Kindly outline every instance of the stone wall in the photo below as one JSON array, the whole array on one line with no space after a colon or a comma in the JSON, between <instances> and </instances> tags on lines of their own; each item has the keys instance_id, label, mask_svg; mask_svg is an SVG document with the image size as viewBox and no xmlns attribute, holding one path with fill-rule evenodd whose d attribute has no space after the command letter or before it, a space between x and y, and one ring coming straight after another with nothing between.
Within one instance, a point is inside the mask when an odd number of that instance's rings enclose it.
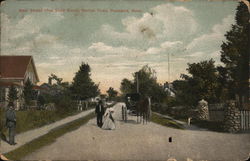
<instances>
[{"instance_id":1,"label":"stone wall","mask_svg":"<svg viewBox=\"0 0 250 161\"><path fill-rule=\"evenodd\" d=\"M197 108L197 119L202 120L209 120L209 116L208 103L204 100L200 100L202 101L199 101Z\"/></svg>"},{"instance_id":2,"label":"stone wall","mask_svg":"<svg viewBox=\"0 0 250 161\"><path fill-rule=\"evenodd\" d=\"M236 104L235 101L228 101L225 108L225 113L224 124L223 129L224 127L224 131L228 132L233 133L240 131L240 112L238 108L236 108Z\"/></svg>"}]
</instances>

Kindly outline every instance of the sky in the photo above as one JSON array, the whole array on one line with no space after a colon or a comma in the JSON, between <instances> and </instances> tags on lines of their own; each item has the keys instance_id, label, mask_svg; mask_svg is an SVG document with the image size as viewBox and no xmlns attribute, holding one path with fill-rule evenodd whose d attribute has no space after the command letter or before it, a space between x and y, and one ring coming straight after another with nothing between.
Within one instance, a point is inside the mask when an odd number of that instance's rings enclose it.
<instances>
[{"instance_id":1,"label":"sky","mask_svg":"<svg viewBox=\"0 0 250 161\"><path fill-rule=\"evenodd\" d=\"M71 82L74 76L82 62L88 63L91 68L91 77L95 83L99 83L100 91L105 92L109 87L113 87L119 91L121 80L124 78L132 79L132 73L141 69L144 65L148 65L156 71L157 79L160 83L180 79L180 74L186 73L187 63L193 63L214 58L216 65L221 64L220 59L220 46L225 39L224 34L231 29L231 25L235 23L234 16L238 1L213 1L201 0L177 1L155 0L153 1L145 0L53 0L49 1L45 0L39 0L29 1L8 1L1 4L1 55L32 55L34 59L40 81L39 84L47 82L49 74L53 73L67 81ZM168 72L168 64L170 68L170 72Z\"/></svg>"}]
</instances>

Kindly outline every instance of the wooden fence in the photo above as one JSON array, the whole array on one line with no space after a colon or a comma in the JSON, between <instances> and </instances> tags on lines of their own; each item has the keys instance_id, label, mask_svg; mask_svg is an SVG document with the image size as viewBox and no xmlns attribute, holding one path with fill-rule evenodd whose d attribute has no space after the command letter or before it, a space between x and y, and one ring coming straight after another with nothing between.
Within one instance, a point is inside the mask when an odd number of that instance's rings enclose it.
<instances>
[{"instance_id":1,"label":"wooden fence","mask_svg":"<svg viewBox=\"0 0 250 161\"><path fill-rule=\"evenodd\" d=\"M241 130L249 130L250 128L250 111L240 111L240 116L241 126Z\"/></svg>"}]
</instances>

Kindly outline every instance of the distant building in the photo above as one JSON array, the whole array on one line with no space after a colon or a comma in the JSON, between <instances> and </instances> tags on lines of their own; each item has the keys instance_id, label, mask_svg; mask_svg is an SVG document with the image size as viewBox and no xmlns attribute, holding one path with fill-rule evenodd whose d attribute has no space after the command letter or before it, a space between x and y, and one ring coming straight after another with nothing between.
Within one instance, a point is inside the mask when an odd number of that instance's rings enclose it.
<instances>
[{"instance_id":1,"label":"distant building","mask_svg":"<svg viewBox=\"0 0 250 161\"><path fill-rule=\"evenodd\" d=\"M164 83L163 87L165 92L170 96L173 97L175 97L175 91L173 87L173 84L171 83L165 82L167 83Z\"/></svg>"},{"instance_id":2,"label":"distant building","mask_svg":"<svg viewBox=\"0 0 250 161\"><path fill-rule=\"evenodd\" d=\"M29 79L32 83L34 86L34 90L38 89L36 85L39 81L39 79L35 65L34 61L32 56L0 56L0 106L6 106L7 104L7 97L9 92L9 88L12 84L13 85L17 88L18 94L18 99L15 103L15 106L17 110L22 106L24 102L22 97L24 84Z\"/></svg>"}]
</instances>

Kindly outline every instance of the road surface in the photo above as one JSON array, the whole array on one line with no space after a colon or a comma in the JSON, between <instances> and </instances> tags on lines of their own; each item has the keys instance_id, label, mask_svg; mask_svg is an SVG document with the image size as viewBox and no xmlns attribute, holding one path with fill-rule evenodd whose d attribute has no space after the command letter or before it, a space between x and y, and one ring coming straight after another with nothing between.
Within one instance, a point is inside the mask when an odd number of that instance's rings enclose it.
<instances>
[{"instance_id":1,"label":"road surface","mask_svg":"<svg viewBox=\"0 0 250 161\"><path fill-rule=\"evenodd\" d=\"M242 160L248 157L250 150L250 134L231 134L194 130L182 130L165 127L154 123L150 123L146 125L138 124L136 122L136 118L132 116L129 116L129 122L125 123L121 121L121 109L122 103L119 103L114 106L115 110L114 117L116 120L116 129L112 131L108 130L102 130L96 126L96 119L92 119L86 124L74 131L68 133L59 138L55 142L36 151L22 159L29 160L40 160L44 159L55 160L81 160L85 159L94 160L166 160L170 158L176 158L176 160L187 160L187 158L194 160L225 160L229 161ZM172 137L172 142L169 142L169 137Z\"/></svg>"}]
</instances>

